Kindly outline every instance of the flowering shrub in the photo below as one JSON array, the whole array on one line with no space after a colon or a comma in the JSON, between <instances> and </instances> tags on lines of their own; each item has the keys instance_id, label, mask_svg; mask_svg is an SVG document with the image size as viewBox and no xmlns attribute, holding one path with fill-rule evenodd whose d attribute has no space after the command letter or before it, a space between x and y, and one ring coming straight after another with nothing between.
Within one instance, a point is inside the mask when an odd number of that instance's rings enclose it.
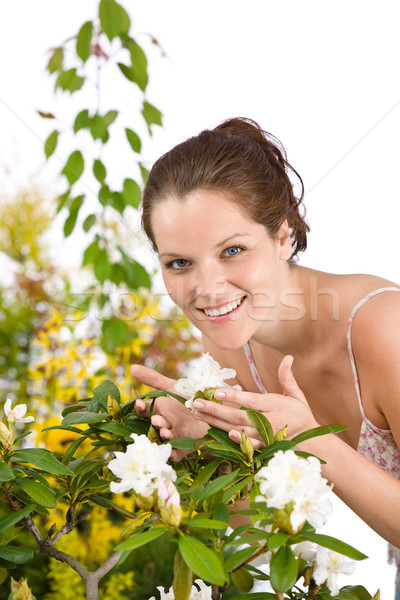
<instances>
[{"instance_id":1,"label":"flowering shrub","mask_svg":"<svg viewBox=\"0 0 400 600\"><path fill-rule=\"evenodd\" d=\"M12 409L9 402L2 424L0 443L0 500L9 507L0 518L0 552L3 568L10 571L14 565L29 562L35 553L43 553L73 569L85 583L87 599L99 599L99 583L109 572L118 580L119 569L135 549L144 547L152 541L168 540L174 553L173 582L168 592L160 585L153 598L182 600L227 598L241 600L261 597L253 588L255 582L265 582L266 590L262 592L263 600L313 598L323 600L336 595L344 600L368 600L372 596L361 586L348 586L339 590L337 580L338 573L352 573L354 561L366 556L346 543L315 531L329 516L331 488L321 476L319 459L295 450L297 444L311 437L343 430L341 426L319 427L288 440L275 436L267 419L253 410L247 411L265 444L264 448L250 450L248 437L239 447L223 431L211 428L202 439L179 438L170 444L162 443L148 419L137 418L134 412L134 399L122 403L119 390L110 380L94 388L92 396L66 408L61 424L50 429L76 433L77 437L60 453L20 445L26 434L16 435L17 420L27 419L25 408L17 406ZM99 507L110 514L116 525L114 548L101 565L89 571L89 557L78 559L60 547L64 536L77 530ZM58 507L65 520L44 526L40 516ZM183 449L188 453L181 461L170 464L171 448ZM231 517L235 514L247 515L248 523L232 529ZM92 447L84 456L78 456L80 445L89 440ZM29 532L35 543L21 543L21 531ZM168 392L158 391L144 394L151 400ZM249 509L238 509L238 501L248 498ZM128 498L130 510L118 502L120 498ZM172 393L179 402L186 403L186 398ZM260 562L270 565L260 570Z\"/></svg>"}]
</instances>

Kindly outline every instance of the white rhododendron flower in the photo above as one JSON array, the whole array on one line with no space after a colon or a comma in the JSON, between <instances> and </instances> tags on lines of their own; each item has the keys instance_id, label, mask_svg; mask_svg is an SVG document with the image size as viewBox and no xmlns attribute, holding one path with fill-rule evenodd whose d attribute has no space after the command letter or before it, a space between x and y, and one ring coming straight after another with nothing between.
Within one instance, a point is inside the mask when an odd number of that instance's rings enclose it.
<instances>
[{"instance_id":1,"label":"white rhododendron flower","mask_svg":"<svg viewBox=\"0 0 400 600\"><path fill-rule=\"evenodd\" d=\"M149 441L146 435L139 435L132 432L131 436L134 441L134 443L128 445L126 452L115 452L115 458L109 462L108 467L115 475L121 479L121 482L111 482L110 486L110 490L115 493L121 493L130 490L144 497L151 496L158 487L162 477L167 481L175 481L176 474L172 467L166 463L170 456L172 448L169 443L158 445Z\"/></svg>"},{"instance_id":2,"label":"white rhododendron flower","mask_svg":"<svg viewBox=\"0 0 400 600\"><path fill-rule=\"evenodd\" d=\"M290 520L293 528L296 532L306 520L314 527L318 528L326 522L327 515L332 512L332 504L330 500L332 492L327 480L321 476L321 469L319 460L313 456L303 460L291 450L286 452L278 451L270 461L267 466L260 469L257 475L257 479L260 483L260 492L265 498L268 507L282 509L292 501L294 504L290 514Z\"/></svg>"},{"instance_id":3,"label":"white rhododendron flower","mask_svg":"<svg viewBox=\"0 0 400 600\"><path fill-rule=\"evenodd\" d=\"M4 411L8 422L15 422L26 423L34 421L34 416L24 417L27 411L27 407L26 404L22 404L16 405L13 410L11 404L11 399L7 399L4 406Z\"/></svg>"},{"instance_id":4,"label":"white rhododendron flower","mask_svg":"<svg viewBox=\"0 0 400 600\"><path fill-rule=\"evenodd\" d=\"M313 572L313 578L318 585L322 585L326 581L329 589L332 595L337 595L339 591L337 579L339 574L344 574L349 575L355 572L355 562L340 554L326 548L318 546L316 553L316 566Z\"/></svg>"},{"instance_id":5,"label":"white rhododendron flower","mask_svg":"<svg viewBox=\"0 0 400 600\"><path fill-rule=\"evenodd\" d=\"M221 368L219 364L207 353L202 355L200 364L194 365L189 369L188 378L179 378L175 385L175 389L177 393L183 396L189 396L190 398L185 404L188 408L193 409L193 399L197 391L203 392L208 389L222 387L230 387L224 381L236 377L236 371L228 368ZM234 389L241 390L240 386L234 386Z\"/></svg>"},{"instance_id":6,"label":"white rhododendron flower","mask_svg":"<svg viewBox=\"0 0 400 600\"><path fill-rule=\"evenodd\" d=\"M300 557L307 562L311 564L313 563L316 557L316 546L313 542L305 541L292 546L292 549L296 557Z\"/></svg>"},{"instance_id":7,"label":"white rhododendron flower","mask_svg":"<svg viewBox=\"0 0 400 600\"><path fill-rule=\"evenodd\" d=\"M198 587L194 585L192 587L190 596L189 600L212 600L212 590L211 586L207 586L202 580L196 578L195 583ZM167 593L161 585L157 587L160 593L160 600L175 600L174 592L172 586ZM148 600L156 600L155 596L153 596Z\"/></svg>"}]
</instances>

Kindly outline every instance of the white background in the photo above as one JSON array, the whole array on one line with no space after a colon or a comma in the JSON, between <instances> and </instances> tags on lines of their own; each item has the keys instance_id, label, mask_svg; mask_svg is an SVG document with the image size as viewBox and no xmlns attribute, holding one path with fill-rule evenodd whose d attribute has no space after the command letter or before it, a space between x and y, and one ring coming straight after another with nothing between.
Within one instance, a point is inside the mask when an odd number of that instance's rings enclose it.
<instances>
[{"instance_id":1,"label":"white background","mask_svg":"<svg viewBox=\"0 0 400 600\"><path fill-rule=\"evenodd\" d=\"M162 110L165 124L144 147L143 160L149 163L174 144L231 116L251 117L284 142L290 163L301 173L305 184L307 213L311 229L309 247L300 264L327 271L374 273L399 283L398 254L398 234L400 211L398 182L399 164L400 99L399 8L397 1L257 0L144 0L139 2L123 1L133 20L133 34L148 48L151 78L147 98ZM53 126L36 115L36 109L49 110L53 108L52 83L43 70L48 59L47 49L76 33L82 23L95 15L96 0L14 0L0 5L0 181L3 191L25 182L28 174L40 173L40 179L53 184L49 169L43 174L43 142ZM330 532L372 556L358 567L357 573L341 583L363 583L372 594L380 586L383 600L393 600L393 569L385 564L385 543L339 502L336 517L331 518ZM60 238L58 260L64 264L78 260L79 239L63 243ZM163 59L155 48L149 49L146 32L156 37L168 56ZM116 170L126 167L126 159L115 155ZM130 102L127 97L128 123Z\"/></svg>"}]
</instances>

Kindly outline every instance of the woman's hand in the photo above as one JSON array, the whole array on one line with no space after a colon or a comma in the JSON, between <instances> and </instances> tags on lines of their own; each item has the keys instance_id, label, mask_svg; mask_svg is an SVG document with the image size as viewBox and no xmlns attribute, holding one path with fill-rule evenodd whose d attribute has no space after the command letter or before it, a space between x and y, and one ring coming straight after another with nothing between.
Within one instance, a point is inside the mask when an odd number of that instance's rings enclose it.
<instances>
[{"instance_id":1,"label":"woman's hand","mask_svg":"<svg viewBox=\"0 0 400 600\"><path fill-rule=\"evenodd\" d=\"M181 437L201 438L205 435L209 427L206 423L198 419L192 412L176 399L170 396L156 398L154 405L154 411L150 421L158 430L161 438L166 441ZM175 380L164 376L149 368L139 365L134 365L131 369L132 375L141 382L156 389L160 389L175 392ZM151 401L145 401L139 398L135 403L135 411L138 416L146 418L150 418L150 411ZM173 450L172 457L173 460L178 460L186 453L181 451Z\"/></svg>"},{"instance_id":2,"label":"woman's hand","mask_svg":"<svg viewBox=\"0 0 400 600\"><path fill-rule=\"evenodd\" d=\"M288 426L287 438L289 439L306 430L319 426L314 417L304 395L298 386L291 369L293 361L293 356L285 356L280 364L278 375L283 394L277 394L271 393L263 394L238 391L231 388L224 388L216 391L215 397L222 400L224 404L199 399L194 401L195 415L211 426L219 428L229 432L229 436L235 443L240 443L241 431L244 430L256 448L260 448L264 445L258 433L251 424L243 407L257 410L266 416L270 422L275 433L284 426Z\"/></svg>"}]
</instances>

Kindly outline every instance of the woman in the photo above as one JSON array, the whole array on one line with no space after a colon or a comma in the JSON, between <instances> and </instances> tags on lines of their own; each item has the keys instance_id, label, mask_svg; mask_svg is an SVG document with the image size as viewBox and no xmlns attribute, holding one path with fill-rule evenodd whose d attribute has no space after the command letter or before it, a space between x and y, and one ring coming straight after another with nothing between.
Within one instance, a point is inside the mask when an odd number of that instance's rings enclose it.
<instances>
[{"instance_id":1,"label":"woman","mask_svg":"<svg viewBox=\"0 0 400 600\"><path fill-rule=\"evenodd\" d=\"M210 425L224 429L235 442L239 442L242 428L259 448L262 444L241 406L254 408L266 414L275 431L288 424L288 438L318 425L339 423L348 426L344 433L315 438L304 443L302 448L327 461L322 474L333 483L336 494L374 529L391 543L390 552L400 571L400 370L396 362L400 354L400 287L389 281L370 275L337 275L316 271L296 265L294 258L305 249L308 227L302 215L303 183L287 160L280 142L249 119L232 119L175 147L154 164L143 194L143 226L160 259L164 282L170 296L202 334L204 349L223 367L233 368L238 373L235 382L245 391L223 388L214 394L224 402L220 404L197 399L194 414L171 398L158 400L152 421L165 441L180 436L200 437ZM132 367L133 376L153 387L172 390L175 382L145 367ZM146 403L137 400L136 411L139 415L149 414Z\"/></svg>"}]
</instances>

